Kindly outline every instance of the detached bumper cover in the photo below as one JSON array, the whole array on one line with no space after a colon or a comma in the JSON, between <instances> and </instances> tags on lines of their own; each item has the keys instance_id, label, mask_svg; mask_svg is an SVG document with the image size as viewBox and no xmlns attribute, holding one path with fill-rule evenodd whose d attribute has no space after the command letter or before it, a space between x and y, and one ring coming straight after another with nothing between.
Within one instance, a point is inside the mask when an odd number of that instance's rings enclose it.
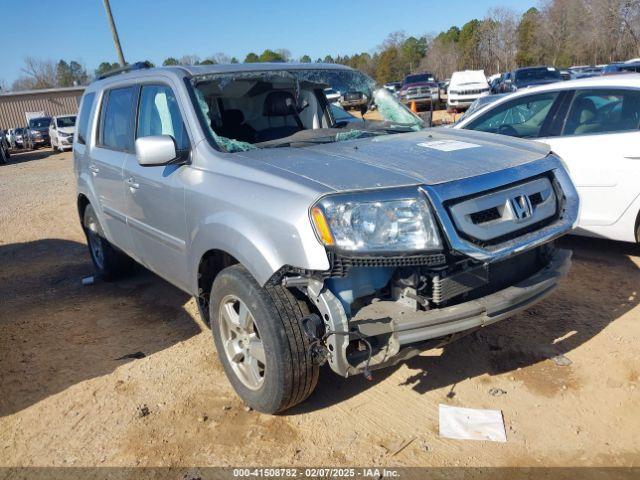
<instances>
[{"instance_id":1,"label":"detached bumper cover","mask_svg":"<svg viewBox=\"0 0 640 480\"><path fill-rule=\"evenodd\" d=\"M368 337L388 338L387 345L374 355L371 362L371 368L380 368L392 365L419 353L420 349L410 345L486 326L509 317L541 300L555 290L559 280L567 274L571 264L571 250L557 250L549 264L530 277L516 284L481 298L445 308L417 312L404 309L394 302L384 301L371 304L361 309L350 323L357 328L360 333ZM364 366L364 361L354 364L352 360L345 374L350 375L360 372Z\"/></svg>"}]
</instances>

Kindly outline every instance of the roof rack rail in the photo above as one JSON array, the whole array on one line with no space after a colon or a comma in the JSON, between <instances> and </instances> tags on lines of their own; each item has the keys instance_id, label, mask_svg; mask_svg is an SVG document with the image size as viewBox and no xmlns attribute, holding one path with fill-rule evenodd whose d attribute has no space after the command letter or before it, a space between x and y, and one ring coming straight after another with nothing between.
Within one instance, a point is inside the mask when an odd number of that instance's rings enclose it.
<instances>
[{"instance_id":1,"label":"roof rack rail","mask_svg":"<svg viewBox=\"0 0 640 480\"><path fill-rule=\"evenodd\" d=\"M97 80L101 80L107 78L123 73L126 73L132 71L144 69L153 68L153 65L147 61L141 62L136 62L132 64L119 68L111 70L97 77Z\"/></svg>"}]
</instances>

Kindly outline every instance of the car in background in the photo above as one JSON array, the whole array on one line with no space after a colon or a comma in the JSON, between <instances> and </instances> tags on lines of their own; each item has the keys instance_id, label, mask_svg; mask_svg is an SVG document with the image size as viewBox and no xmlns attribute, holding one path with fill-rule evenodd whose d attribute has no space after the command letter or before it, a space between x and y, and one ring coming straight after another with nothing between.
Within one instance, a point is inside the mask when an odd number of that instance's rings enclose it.
<instances>
[{"instance_id":1,"label":"car in background","mask_svg":"<svg viewBox=\"0 0 640 480\"><path fill-rule=\"evenodd\" d=\"M360 91L346 91L341 97L339 101L340 106L345 110L356 109L362 111L366 110L369 99L366 94Z\"/></svg>"},{"instance_id":2,"label":"car in background","mask_svg":"<svg viewBox=\"0 0 640 480\"><path fill-rule=\"evenodd\" d=\"M340 101L341 93L333 88L327 88L323 90L328 102L332 104L332 103L336 103Z\"/></svg>"},{"instance_id":3,"label":"car in background","mask_svg":"<svg viewBox=\"0 0 640 480\"><path fill-rule=\"evenodd\" d=\"M26 129L22 127L20 127L13 129L14 136L13 134L14 145L12 148L20 149L24 148L24 133Z\"/></svg>"},{"instance_id":4,"label":"car in background","mask_svg":"<svg viewBox=\"0 0 640 480\"><path fill-rule=\"evenodd\" d=\"M15 139L15 129L8 129L7 131L6 138L9 148L13 149L16 148Z\"/></svg>"},{"instance_id":5,"label":"car in background","mask_svg":"<svg viewBox=\"0 0 640 480\"><path fill-rule=\"evenodd\" d=\"M447 96L447 92L450 81L450 79L446 79L446 80L438 82L439 94L440 102L441 104L446 103Z\"/></svg>"},{"instance_id":6,"label":"car in background","mask_svg":"<svg viewBox=\"0 0 640 480\"><path fill-rule=\"evenodd\" d=\"M526 67L513 70L504 80L501 85L500 93L512 92L521 89L541 85L563 81L560 71L553 67L547 66L539 66L537 67Z\"/></svg>"},{"instance_id":7,"label":"car in background","mask_svg":"<svg viewBox=\"0 0 640 480\"><path fill-rule=\"evenodd\" d=\"M571 67L568 69L571 79L587 78L592 76L601 75L603 70L603 66L596 66L590 65L592 66L581 66Z\"/></svg>"},{"instance_id":8,"label":"car in background","mask_svg":"<svg viewBox=\"0 0 640 480\"><path fill-rule=\"evenodd\" d=\"M453 128L474 130L536 140L546 144L564 160L581 197L581 210L577 234L631 242L640 242L640 127L640 74L631 74L602 76L556 83L518 91L493 103L463 119Z\"/></svg>"},{"instance_id":9,"label":"car in background","mask_svg":"<svg viewBox=\"0 0 640 480\"><path fill-rule=\"evenodd\" d=\"M49 127L51 123L51 117L37 117L29 120L29 123L23 135L24 139L25 148L34 149L44 146L50 146Z\"/></svg>"},{"instance_id":10,"label":"car in background","mask_svg":"<svg viewBox=\"0 0 640 480\"><path fill-rule=\"evenodd\" d=\"M607 75L625 73L640 73L640 61L636 62L624 62L626 63L619 62L613 63L605 66L602 71L602 75Z\"/></svg>"},{"instance_id":11,"label":"car in background","mask_svg":"<svg viewBox=\"0 0 640 480\"><path fill-rule=\"evenodd\" d=\"M49 127L49 133L51 145L54 150L64 151L66 149L71 149L73 145L73 138L75 131L76 115L65 115L63 116L55 116L53 117Z\"/></svg>"},{"instance_id":12,"label":"car in background","mask_svg":"<svg viewBox=\"0 0 640 480\"><path fill-rule=\"evenodd\" d=\"M402 82L387 82L382 86L386 89L391 93L395 95L397 95L402 86Z\"/></svg>"},{"instance_id":13,"label":"car in background","mask_svg":"<svg viewBox=\"0 0 640 480\"><path fill-rule=\"evenodd\" d=\"M483 70L467 70L454 72L451 78L447 94L447 111L457 111L467 109L474 101L483 96L489 95L490 88Z\"/></svg>"},{"instance_id":14,"label":"car in background","mask_svg":"<svg viewBox=\"0 0 640 480\"><path fill-rule=\"evenodd\" d=\"M418 108L433 104L435 106L439 101L439 88L434 74L426 72L408 75L406 76L398 93L398 98L403 104L408 105L415 103L417 109Z\"/></svg>"},{"instance_id":15,"label":"car in background","mask_svg":"<svg viewBox=\"0 0 640 480\"><path fill-rule=\"evenodd\" d=\"M9 144L7 140L7 136L4 131L0 131L0 162L5 165L10 157L9 148Z\"/></svg>"}]
</instances>

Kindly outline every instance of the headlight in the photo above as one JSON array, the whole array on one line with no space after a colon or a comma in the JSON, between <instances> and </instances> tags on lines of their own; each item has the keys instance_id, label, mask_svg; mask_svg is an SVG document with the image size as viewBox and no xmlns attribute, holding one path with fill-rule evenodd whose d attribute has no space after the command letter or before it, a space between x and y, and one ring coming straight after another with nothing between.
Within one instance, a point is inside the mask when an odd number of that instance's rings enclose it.
<instances>
[{"instance_id":1,"label":"headlight","mask_svg":"<svg viewBox=\"0 0 640 480\"><path fill-rule=\"evenodd\" d=\"M351 252L376 253L391 252L406 252L442 249L442 244L434 217L425 199L418 197L414 189L406 196L385 192L380 195L374 193L358 194L341 194L324 197L310 212L319 239L328 247Z\"/></svg>"}]
</instances>

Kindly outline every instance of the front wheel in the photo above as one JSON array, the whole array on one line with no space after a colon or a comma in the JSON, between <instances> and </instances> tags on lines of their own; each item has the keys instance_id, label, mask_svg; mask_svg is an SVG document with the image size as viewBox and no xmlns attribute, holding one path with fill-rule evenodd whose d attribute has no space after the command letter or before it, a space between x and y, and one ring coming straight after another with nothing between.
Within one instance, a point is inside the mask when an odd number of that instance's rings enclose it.
<instances>
[{"instance_id":1,"label":"front wheel","mask_svg":"<svg viewBox=\"0 0 640 480\"><path fill-rule=\"evenodd\" d=\"M256 410L265 413L276 413L287 409L305 400L312 392L317 384L319 368L312 360L308 338L304 334L299 320L310 311L305 302L294 297L291 292L279 285L261 287L242 265L233 265L220 272L213 283L210 298L210 324L219 358L230 382L237 393L246 404Z\"/></svg>"}]
</instances>

